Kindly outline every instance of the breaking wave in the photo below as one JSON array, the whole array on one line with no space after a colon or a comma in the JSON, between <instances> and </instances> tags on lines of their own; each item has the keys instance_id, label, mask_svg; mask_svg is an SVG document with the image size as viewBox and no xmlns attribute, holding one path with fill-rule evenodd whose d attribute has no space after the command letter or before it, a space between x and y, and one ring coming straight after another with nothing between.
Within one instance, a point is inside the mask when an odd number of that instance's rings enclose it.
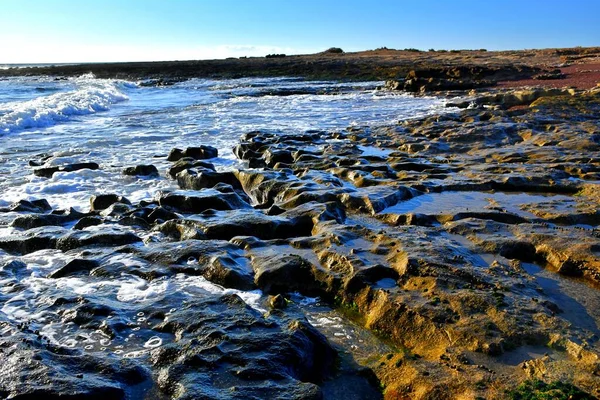
<instances>
[{"instance_id":1,"label":"breaking wave","mask_svg":"<svg viewBox=\"0 0 600 400\"><path fill-rule=\"evenodd\" d=\"M112 104L127 101L129 97L121 90L131 85L124 82L112 80L99 80L90 75L86 75L72 81L77 85L75 90L67 91L39 97L31 100L20 102L11 102L0 105L0 134L11 133L33 128L41 128L67 122L75 116L87 115L109 110Z\"/></svg>"}]
</instances>

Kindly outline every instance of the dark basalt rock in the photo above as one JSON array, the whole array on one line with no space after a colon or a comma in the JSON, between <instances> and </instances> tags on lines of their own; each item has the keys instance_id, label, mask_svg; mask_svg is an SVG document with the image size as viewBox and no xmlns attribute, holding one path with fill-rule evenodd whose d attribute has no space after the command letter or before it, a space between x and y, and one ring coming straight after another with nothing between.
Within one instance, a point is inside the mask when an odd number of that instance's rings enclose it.
<instances>
[{"instance_id":1,"label":"dark basalt rock","mask_svg":"<svg viewBox=\"0 0 600 400\"><path fill-rule=\"evenodd\" d=\"M11 224L14 227L24 229L30 229L45 226L49 226L53 225L58 226L66 224L84 217L86 214L81 213L73 209L71 209L62 213L42 214L24 215L15 218Z\"/></svg>"},{"instance_id":2,"label":"dark basalt rock","mask_svg":"<svg viewBox=\"0 0 600 400\"><path fill-rule=\"evenodd\" d=\"M172 192L161 195L158 199L160 206L169 208L186 213L200 213L209 209L218 210L249 209L250 205L245 201L236 193L222 193L211 189L208 189L197 192Z\"/></svg>"},{"instance_id":3,"label":"dark basalt rock","mask_svg":"<svg viewBox=\"0 0 600 400\"><path fill-rule=\"evenodd\" d=\"M52 272L48 276L48 278L60 278L80 273L89 274L90 271L95 268L100 264L96 260L78 259L74 259L63 266Z\"/></svg>"},{"instance_id":4,"label":"dark basalt rock","mask_svg":"<svg viewBox=\"0 0 600 400\"><path fill-rule=\"evenodd\" d=\"M146 370L125 359L117 363L77 351L70 351L57 347L42 345L36 335L19 332L11 332L14 334L0 338L0 350L3 355L3 359L0 376L0 392L3 398L20 399L88 399L96 400L109 399L127 399L129 388L150 380L150 375Z\"/></svg>"},{"instance_id":5,"label":"dark basalt rock","mask_svg":"<svg viewBox=\"0 0 600 400\"><path fill-rule=\"evenodd\" d=\"M230 171L228 172L220 172L204 169L188 169L178 173L176 177L178 185L181 189L196 190L207 188L212 188L216 185L221 184L226 184L237 189L241 189L241 186L234 173Z\"/></svg>"},{"instance_id":6,"label":"dark basalt rock","mask_svg":"<svg viewBox=\"0 0 600 400\"><path fill-rule=\"evenodd\" d=\"M291 218L287 218L283 216L269 216L257 210L234 210L225 212L217 212L206 215L199 215L195 220L177 220L169 221L157 228L160 231L171 236L177 237L181 240L206 237L212 239L229 240L236 236L254 236L263 240L280 239L310 235L314 222L310 213L298 213Z\"/></svg>"},{"instance_id":7,"label":"dark basalt rock","mask_svg":"<svg viewBox=\"0 0 600 400\"><path fill-rule=\"evenodd\" d=\"M230 288L242 290L251 290L255 289L254 280L254 273L252 269L245 259L236 259L229 256L217 256L212 258L206 268L202 273L205 278L214 283Z\"/></svg>"},{"instance_id":8,"label":"dark basalt rock","mask_svg":"<svg viewBox=\"0 0 600 400\"><path fill-rule=\"evenodd\" d=\"M173 179L176 179L178 173L187 169L193 168L200 169L204 169L208 170L215 171L214 165L208 162L204 161L196 160L190 157L184 157L175 162L168 171L169 176Z\"/></svg>"},{"instance_id":9,"label":"dark basalt rock","mask_svg":"<svg viewBox=\"0 0 600 400\"><path fill-rule=\"evenodd\" d=\"M153 165L139 165L132 167L128 167L123 170L123 175L134 176L159 176L158 169Z\"/></svg>"},{"instance_id":10,"label":"dark basalt rock","mask_svg":"<svg viewBox=\"0 0 600 400\"><path fill-rule=\"evenodd\" d=\"M20 200L12 204L6 208L0 208L0 212L25 212L42 213L51 210L52 208L48 202L44 199L37 200Z\"/></svg>"},{"instance_id":11,"label":"dark basalt rock","mask_svg":"<svg viewBox=\"0 0 600 400\"><path fill-rule=\"evenodd\" d=\"M208 159L218 157L218 150L211 146L207 146L203 145L198 147L189 147L184 150L176 148L172 149L167 158L168 161L177 161L183 158L191 158L197 160Z\"/></svg>"},{"instance_id":12,"label":"dark basalt rock","mask_svg":"<svg viewBox=\"0 0 600 400\"><path fill-rule=\"evenodd\" d=\"M318 385L324 378L331 374L335 353L324 337L306 322L283 317L265 319L257 312L251 309L236 295L226 295L217 299L197 300L185 305L170 315L169 320L157 326L157 330L174 334L183 339L152 351L151 362L159 372L157 383L162 392L181 399L204 398L225 398L240 399L251 398L319 399L323 396ZM223 382L218 386L213 385L215 381Z\"/></svg>"},{"instance_id":13,"label":"dark basalt rock","mask_svg":"<svg viewBox=\"0 0 600 400\"><path fill-rule=\"evenodd\" d=\"M252 258L252 265L255 272L255 283L259 287L266 293L271 294L276 294L297 291L309 295L321 294L322 290L321 286L315 277L315 267L300 256L291 254L275 254L273 255L258 255Z\"/></svg>"},{"instance_id":14,"label":"dark basalt rock","mask_svg":"<svg viewBox=\"0 0 600 400\"><path fill-rule=\"evenodd\" d=\"M77 163L60 166L45 167L35 168L33 171L35 175L40 177L51 178L55 172L71 172L83 169L95 170L99 169L99 164L92 162L88 162L84 163Z\"/></svg>"},{"instance_id":15,"label":"dark basalt rock","mask_svg":"<svg viewBox=\"0 0 600 400\"><path fill-rule=\"evenodd\" d=\"M58 238L67 233L68 231L61 227L43 226L45 227L34 228L30 229L19 235L12 235L0 238L0 248L10 253L26 254L40 250L55 248Z\"/></svg>"},{"instance_id":16,"label":"dark basalt rock","mask_svg":"<svg viewBox=\"0 0 600 400\"><path fill-rule=\"evenodd\" d=\"M56 242L56 248L65 251L87 246L98 246L115 247L143 241L142 239L136 235L130 232L123 232L107 230L105 231L89 232L83 231L75 231L59 238Z\"/></svg>"},{"instance_id":17,"label":"dark basalt rock","mask_svg":"<svg viewBox=\"0 0 600 400\"><path fill-rule=\"evenodd\" d=\"M96 226L101 224L104 222L102 218L95 216L88 216L81 218L73 227L74 230L79 230L84 229L91 226Z\"/></svg>"},{"instance_id":18,"label":"dark basalt rock","mask_svg":"<svg viewBox=\"0 0 600 400\"><path fill-rule=\"evenodd\" d=\"M103 210L115 203L131 204L129 200L122 196L114 194L98 194L100 195L95 195L90 198L90 211L96 211Z\"/></svg>"}]
</instances>

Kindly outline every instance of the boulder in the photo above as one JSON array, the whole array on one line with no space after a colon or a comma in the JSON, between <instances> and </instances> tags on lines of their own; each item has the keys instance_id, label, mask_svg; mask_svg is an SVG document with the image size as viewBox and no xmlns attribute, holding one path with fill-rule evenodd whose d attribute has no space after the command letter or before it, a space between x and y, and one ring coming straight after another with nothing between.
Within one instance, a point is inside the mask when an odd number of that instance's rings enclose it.
<instances>
[{"instance_id":1,"label":"boulder","mask_svg":"<svg viewBox=\"0 0 600 400\"><path fill-rule=\"evenodd\" d=\"M61 166L54 166L35 168L33 171L35 175L40 177L51 178L55 172L71 172L83 169L95 170L99 169L99 164L92 162L85 162L83 163L77 163L69 164Z\"/></svg>"},{"instance_id":2,"label":"boulder","mask_svg":"<svg viewBox=\"0 0 600 400\"><path fill-rule=\"evenodd\" d=\"M184 150L177 148L172 149L167 158L168 161L177 161L183 158L191 158L197 160L207 159L214 158L218 156L218 151L215 147L202 145L198 147L189 147Z\"/></svg>"},{"instance_id":3,"label":"boulder","mask_svg":"<svg viewBox=\"0 0 600 400\"><path fill-rule=\"evenodd\" d=\"M153 165L139 165L132 167L128 167L123 170L123 174L129 176L155 176L153 177L159 176L158 169Z\"/></svg>"},{"instance_id":4,"label":"boulder","mask_svg":"<svg viewBox=\"0 0 600 400\"><path fill-rule=\"evenodd\" d=\"M115 194L101 194L97 195L93 195L90 199L90 211L97 211L106 209L110 206L115 203L131 204L129 200L122 196Z\"/></svg>"}]
</instances>

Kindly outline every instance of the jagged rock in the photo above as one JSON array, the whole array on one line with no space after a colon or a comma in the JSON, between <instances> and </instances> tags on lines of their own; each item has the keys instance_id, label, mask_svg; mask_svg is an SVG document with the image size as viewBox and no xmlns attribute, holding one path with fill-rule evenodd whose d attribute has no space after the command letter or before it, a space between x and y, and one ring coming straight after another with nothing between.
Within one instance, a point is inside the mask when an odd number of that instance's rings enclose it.
<instances>
[{"instance_id":1,"label":"jagged rock","mask_svg":"<svg viewBox=\"0 0 600 400\"><path fill-rule=\"evenodd\" d=\"M153 165L139 165L132 167L128 167L123 170L123 175L134 176L159 176L158 169Z\"/></svg>"},{"instance_id":2,"label":"jagged rock","mask_svg":"<svg viewBox=\"0 0 600 400\"><path fill-rule=\"evenodd\" d=\"M249 204L242 199L237 193L223 193L210 189L197 192L172 192L161 195L158 199L160 206L166 207L187 213L200 213L209 209L216 210L223 210L246 209L251 208Z\"/></svg>"},{"instance_id":3,"label":"jagged rock","mask_svg":"<svg viewBox=\"0 0 600 400\"><path fill-rule=\"evenodd\" d=\"M233 172L218 172L206 169L187 169L178 173L176 177L178 185L181 189L198 190L206 188L211 188L220 183L231 185L232 187L241 189L241 185Z\"/></svg>"},{"instance_id":4,"label":"jagged rock","mask_svg":"<svg viewBox=\"0 0 600 400\"><path fill-rule=\"evenodd\" d=\"M275 294L297 291L306 294L314 294L319 293L321 285L315 280L314 266L300 256L291 254L274 254L276 255L255 256L252 260L252 265L255 272L255 283L259 287L266 293Z\"/></svg>"},{"instance_id":5,"label":"jagged rock","mask_svg":"<svg viewBox=\"0 0 600 400\"><path fill-rule=\"evenodd\" d=\"M95 195L90 198L90 211L95 211L104 210L111 206L112 204L116 203L131 204L129 200L122 196L114 194L98 194L100 195Z\"/></svg>"},{"instance_id":6,"label":"jagged rock","mask_svg":"<svg viewBox=\"0 0 600 400\"><path fill-rule=\"evenodd\" d=\"M169 168L168 173L172 179L176 179L178 173L187 169L194 168L210 170L215 171L214 165L208 162L196 160L190 157L186 157L178 160Z\"/></svg>"},{"instance_id":7,"label":"jagged rock","mask_svg":"<svg viewBox=\"0 0 600 400\"><path fill-rule=\"evenodd\" d=\"M214 158L218 156L218 151L216 148L209 146L202 145L198 147L190 147L183 150L176 148L172 149L167 158L168 161L177 161L183 158L191 158L197 160L207 159Z\"/></svg>"},{"instance_id":8,"label":"jagged rock","mask_svg":"<svg viewBox=\"0 0 600 400\"><path fill-rule=\"evenodd\" d=\"M20 200L16 202L11 204L9 207L4 209L0 208L0 212L27 212L42 213L51 210L52 208L46 199L40 199L38 200Z\"/></svg>"},{"instance_id":9,"label":"jagged rock","mask_svg":"<svg viewBox=\"0 0 600 400\"><path fill-rule=\"evenodd\" d=\"M93 162L87 162L83 163L79 163L69 164L61 166L55 166L35 168L33 171L35 175L40 177L51 178L55 172L71 172L79 170L84 169L96 170L100 168L98 164Z\"/></svg>"}]
</instances>

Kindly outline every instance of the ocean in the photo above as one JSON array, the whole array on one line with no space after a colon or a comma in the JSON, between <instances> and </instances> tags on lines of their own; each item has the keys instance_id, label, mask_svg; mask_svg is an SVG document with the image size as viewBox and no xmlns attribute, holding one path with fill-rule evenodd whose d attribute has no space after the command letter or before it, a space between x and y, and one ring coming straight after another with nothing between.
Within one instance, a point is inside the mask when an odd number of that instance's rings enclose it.
<instances>
[{"instance_id":1,"label":"ocean","mask_svg":"<svg viewBox=\"0 0 600 400\"><path fill-rule=\"evenodd\" d=\"M400 120L440 112L445 101L431 97L416 97L376 90L383 82L344 83L307 81L294 78L261 78L224 80L194 79L167 86L147 86L142 82L100 79L87 75L75 78L34 77L0 78L0 207L22 199L47 199L54 208L73 208L87 211L91 195L99 193L117 193L135 201L151 198L157 190L174 188L174 182L163 176L169 164L165 157L172 148L208 145L219 148L219 159L211 160L219 170L241 166L231 151L243 133L258 130L283 134L301 133L310 130L343 130L352 126L393 124ZM101 169L59 173L48 179L34 176L27 162L44 154L55 156L54 163L97 162ZM121 175L124 167L153 163L162 174L160 179L141 179Z\"/></svg>"}]
</instances>

